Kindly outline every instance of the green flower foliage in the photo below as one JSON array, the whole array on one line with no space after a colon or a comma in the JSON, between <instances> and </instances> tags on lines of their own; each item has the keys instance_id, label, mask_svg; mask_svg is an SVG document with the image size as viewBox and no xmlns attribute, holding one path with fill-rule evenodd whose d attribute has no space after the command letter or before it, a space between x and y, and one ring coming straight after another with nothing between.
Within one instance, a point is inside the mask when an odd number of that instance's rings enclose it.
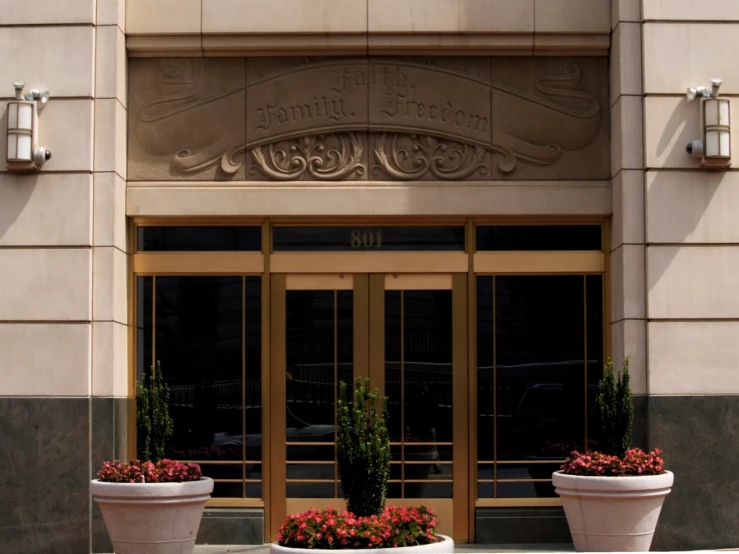
<instances>
[{"instance_id":1,"label":"green flower foliage","mask_svg":"<svg viewBox=\"0 0 739 554\"><path fill-rule=\"evenodd\" d=\"M347 509L358 517L377 515L382 513L387 493L387 483L389 478L391 461L390 442L386 424L387 418L387 398L383 399L383 407L381 411L378 407L379 399L379 390L369 391L369 379L357 378L355 382L355 401L351 407L346 401L346 383L341 381L338 403L337 421L338 429L336 448L339 473L344 497L347 503Z\"/></svg>"},{"instance_id":2,"label":"green flower foliage","mask_svg":"<svg viewBox=\"0 0 739 554\"><path fill-rule=\"evenodd\" d=\"M143 383L137 383L137 399L138 455L140 460L157 462L164 458L166 445L173 433L173 421L169 414L169 389L163 378L161 363L157 360L156 371L152 367L149 373L145 373Z\"/></svg>"},{"instance_id":3,"label":"green flower foliage","mask_svg":"<svg viewBox=\"0 0 739 554\"><path fill-rule=\"evenodd\" d=\"M630 387L629 366L629 359L625 358L623 364L623 369L617 376L611 360L607 361L604 368L604 377L600 380L596 402L596 410L600 433L600 450L605 454L621 458L625 456L631 445L631 437L633 418L632 392Z\"/></svg>"}]
</instances>

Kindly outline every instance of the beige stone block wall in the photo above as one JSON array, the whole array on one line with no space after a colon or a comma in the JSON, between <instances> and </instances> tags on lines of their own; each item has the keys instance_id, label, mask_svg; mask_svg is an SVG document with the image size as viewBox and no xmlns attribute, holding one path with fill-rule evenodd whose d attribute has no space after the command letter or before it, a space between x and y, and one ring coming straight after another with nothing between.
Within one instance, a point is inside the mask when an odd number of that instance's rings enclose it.
<instances>
[{"instance_id":1,"label":"beige stone block wall","mask_svg":"<svg viewBox=\"0 0 739 554\"><path fill-rule=\"evenodd\" d=\"M612 46L611 51L611 165L613 214L611 225L610 263L611 277L611 321L612 357L619 368L624 358L629 356L632 379L632 387L635 394L648 394L646 315L644 202L644 170L642 46L642 26L639 0L612 0L611 5Z\"/></svg>"},{"instance_id":2,"label":"beige stone block wall","mask_svg":"<svg viewBox=\"0 0 739 554\"><path fill-rule=\"evenodd\" d=\"M124 0L56 0L52 2L19 2L0 0L0 46L4 53L0 73L5 92L0 94L0 114L4 126L7 101L13 97L12 81L24 80L27 88L50 89L52 97L39 114L40 142L52 152L52 159L38 172L11 175L5 168L5 132L0 135L0 372L0 396L128 396L127 257L125 207L126 65Z\"/></svg>"},{"instance_id":3,"label":"beige stone block wall","mask_svg":"<svg viewBox=\"0 0 739 554\"><path fill-rule=\"evenodd\" d=\"M611 0L128 0L126 19L129 48L133 56L170 56L282 54L335 52L338 48L345 54L413 55L422 52L472 53L477 52L571 54L584 53L607 54L610 40L611 20Z\"/></svg>"},{"instance_id":4,"label":"beige stone block wall","mask_svg":"<svg viewBox=\"0 0 739 554\"><path fill-rule=\"evenodd\" d=\"M739 394L736 340L739 317L736 270L739 259L739 228L735 212L739 174L735 169L713 172L700 169L698 161L687 154L684 147L691 141L700 138L698 103L688 103L685 96L686 86L710 86L710 78L719 77L725 81L720 93L730 95L739 94L739 67L734 61L739 54L739 4L731 0L643 0L643 99L645 167L644 208L646 251L646 293L648 388L651 395L716 395ZM739 159L736 124L733 128L734 161ZM733 121L737 121L739 105L735 97L732 103Z\"/></svg>"}]
</instances>

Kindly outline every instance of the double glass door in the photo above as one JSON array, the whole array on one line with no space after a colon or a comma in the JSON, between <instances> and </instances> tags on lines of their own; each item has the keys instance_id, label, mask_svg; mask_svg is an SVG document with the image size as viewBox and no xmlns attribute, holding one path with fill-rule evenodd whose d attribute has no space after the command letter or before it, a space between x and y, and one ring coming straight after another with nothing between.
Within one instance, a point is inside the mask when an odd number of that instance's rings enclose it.
<instances>
[{"instance_id":1,"label":"double glass door","mask_svg":"<svg viewBox=\"0 0 739 554\"><path fill-rule=\"evenodd\" d=\"M336 459L336 407L340 381L350 385L357 376L369 377L371 387L379 389L388 399L392 463L387 502L431 506L439 515L439 532L466 536L466 518L458 517L455 529L455 509L468 510L467 417L467 276L463 274L362 274L274 274L271 281L272 309L272 429L271 477L272 521L281 521L285 515L313 507L344 506Z\"/></svg>"}]
</instances>

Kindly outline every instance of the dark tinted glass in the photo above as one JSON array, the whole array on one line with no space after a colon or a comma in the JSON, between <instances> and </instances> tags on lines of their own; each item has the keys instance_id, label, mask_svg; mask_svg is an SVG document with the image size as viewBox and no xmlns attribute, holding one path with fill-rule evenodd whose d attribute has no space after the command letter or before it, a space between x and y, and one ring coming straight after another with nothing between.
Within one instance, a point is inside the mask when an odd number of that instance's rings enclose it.
<instances>
[{"instance_id":1,"label":"dark tinted glass","mask_svg":"<svg viewBox=\"0 0 739 554\"><path fill-rule=\"evenodd\" d=\"M596 436L595 402L598 384L603 374L604 359L603 294L603 278L599 275L588 275L586 279L587 343L587 373L588 393L587 397L588 403L588 425L587 434L590 448L598 446L592 441Z\"/></svg>"},{"instance_id":2,"label":"dark tinted glass","mask_svg":"<svg viewBox=\"0 0 739 554\"><path fill-rule=\"evenodd\" d=\"M370 227L330 226L326 227L274 227L273 232L273 251L455 251L464 250L464 234L465 230L463 226L406 227L402 226L374 226Z\"/></svg>"},{"instance_id":3,"label":"dark tinted glass","mask_svg":"<svg viewBox=\"0 0 739 554\"><path fill-rule=\"evenodd\" d=\"M288 290L286 294L286 364L287 368L286 383L287 400L286 419L287 460L291 462L287 467L287 479L310 480L314 483L288 483L287 497L334 497L337 493L334 444L336 404L339 381L351 382L353 370L353 291L318 291Z\"/></svg>"},{"instance_id":4,"label":"dark tinted glass","mask_svg":"<svg viewBox=\"0 0 739 554\"><path fill-rule=\"evenodd\" d=\"M495 278L495 308L497 423L497 460L520 460L544 457L563 457L555 445L569 444L579 448L584 439L585 399L584 394L584 276L499 276Z\"/></svg>"},{"instance_id":5,"label":"dark tinted glass","mask_svg":"<svg viewBox=\"0 0 739 554\"><path fill-rule=\"evenodd\" d=\"M170 414L173 419L174 434L168 445L167 457L184 460L199 460L215 479L261 479L261 279L257 277L160 277L139 277L138 282L139 317L137 323L139 343L139 379L151 365L153 354L160 363L163 375L170 388ZM230 483L216 483L214 496L261 497L261 488L258 484ZM152 330L152 305L157 310ZM245 343L246 349L244 366L243 347ZM210 462L234 462L216 464Z\"/></svg>"},{"instance_id":6,"label":"dark tinted glass","mask_svg":"<svg viewBox=\"0 0 739 554\"><path fill-rule=\"evenodd\" d=\"M541 251L572 250L576 251L591 250L600 251L602 247L601 242L601 227L597 225L581 225L577 226L477 226L476 233L476 247L478 251L494 250L499 251Z\"/></svg>"},{"instance_id":7,"label":"dark tinted glass","mask_svg":"<svg viewBox=\"0 0 739 554\"><path fill-rule=\"evenodd\" d=\"M411 463L394 464L391 477L404 480L403 493L406 498L450 498L452 494L452 464L453 452L450 446L436 444L453 441L452 413L452 294L449 290L387 291L385 295L386 365L385 382L385 393L389 400L389 430L392 441L404 444L391 447L392 459Z\"/></svg>"},{"instance_id":8,"label":"dark tinted glass","mask_svg":"<svg viewBox=\"0 0 739 554\"><path fill-rule=\"evenodd\" d=\"M141 226L137 228L137 251L261 251L261 227L255 226Z\"/></svg>"},{"instance_id":9,"label":"dark tinted glass","mask_svg":"<svg viewBox=\"0 0 739 554\"><path fill-rule=\"evenodd\" d=\"M477 363L478 367L477 384L477 396L478 418L477 430L478 438L478 460L492 461L494 456L494 429L493 356L494 352L493 329L493 277L480 275L477 279ZM479 478L492 479L492 464L489 468L490 476L483 476L481 467Z\"/></svg>"}]
</instances>

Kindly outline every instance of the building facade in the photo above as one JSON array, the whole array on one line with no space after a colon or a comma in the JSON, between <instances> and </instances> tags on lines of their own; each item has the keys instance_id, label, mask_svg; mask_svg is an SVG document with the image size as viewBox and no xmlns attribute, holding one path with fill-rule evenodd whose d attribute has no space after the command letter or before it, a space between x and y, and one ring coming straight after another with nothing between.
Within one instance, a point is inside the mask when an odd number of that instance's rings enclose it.
<instances>
[{"instance_id":1,"label":"building facade","mask_svg":"<svg viewBox=\"0 0 739 554\"><path fill-rule=\"evenodd\" d=\"M197 541L210 544L255 544L271 541L287 512L342 503L335 462L335 409L339 384L363 375L388 397L392 446L391 501L430 505L440 513L440 529L460 542L507 544L571 542L551 475L568 451L591 444L594 391L606 360L629 358L635 402L634 445L662 449L676 482L663 510L653 548L673 550L734 547L739 543L733 448L739 438L738 303L739 228L731 206L739 199L739 174L730 166L709 171L685 147L703 135L699 102L688 102L685 91L722 77L721 98L739 94L739 2L723 0L0 0L0 75L3 79L0 192L0 499L0 544L4 553L110 553L110 542L87 485L104 460L136 457L135 382L153 368L168 381L175 429L168 455L197 462L217 481ZM38 140L53 155L36 170L6 169L16 81L52 94L38 109Z\"/></svg>"}]
</instances>

